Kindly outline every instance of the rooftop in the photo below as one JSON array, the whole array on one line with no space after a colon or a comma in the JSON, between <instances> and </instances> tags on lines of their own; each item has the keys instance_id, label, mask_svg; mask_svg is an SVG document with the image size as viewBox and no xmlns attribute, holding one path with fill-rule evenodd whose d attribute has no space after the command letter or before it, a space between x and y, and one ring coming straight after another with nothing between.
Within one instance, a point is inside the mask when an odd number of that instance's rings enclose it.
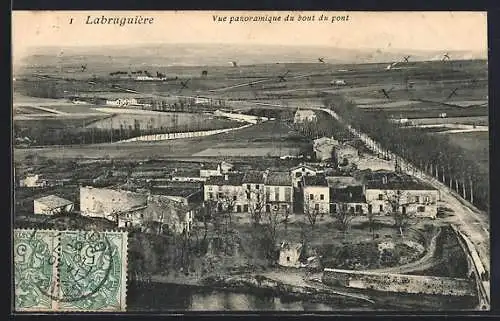
<instances>
[{"instance_id":1,"label":"rooftop","mask_svg":"<svg viewBox=\"0 0 500 321\"><path fill-rule=\"evenodd\" d=\"M323 186L327 187L328 185L328 183L325 177L321 175L317 175L315 176L303 176L305 186Z\"/></svg>"},{"instance_id":2,"label":"rooftop","mask_svg":"<svg viewBox=\"0 0 500 321\"><path fill-rule=\"evenodd\" d=\"M55 195L47 195L49 196L42 197L35 200L35 201L45 205L50 208L58 208L73 204L73 202L60 197Z\"/></svg>"},{"instance_id":3,"label":"rooftop","mask_svg":"<svg viewBox=\"0 0 500 321\"><path fill-rule=\"evenodd\" d=\"M350 176L327 176L326 179L330 188L341 188L349 186L359 186L363 184L355 178Z\"/></svg>"},{"instance_id":4,"label":"rooftop","mask_svg":"<svg viewBox=\"0 0 500 321\"><path fill-rule=\"evenodd\" d=\"M365 203L366 199L363 194L363 190L362 186L351 186L344 188L332 189L332 192L330 194L333 202L354 203Z\"/></svg>"},{"instance_id":5,"label":"rooftop","mask_svg":"<svg viewBox=\"0 0 500 321\"><path fill-rule=\"evenodd\" d=\"M155 195L165 195L170 196L187 197L201 191L200 190L199 188L190 188L168 187L154 187L152 188L151 189L151 193Z\"/></svg>"},{"instance_id":6,"label":"rooftop","mask_svg":"<svg viewBox=\"0 0 500 321\"><path fill-rule=\"evenodd\" d=\"M432 185L409 175L383 170L377 171L365 174L366 188L369 189L396 190L437 190Z\"/></svg>"},{"instance_id":7,"label":"rooftop","mask_svg":"<svg viewBox=\"0 0 500 321\"><path fill-rule=\"evenodd\" d=\"M244 174L238 173L231 173L233 174L229 174L222 176L216 176L210 177L206 180L205 185L217 185L221 186L223 185L236 186L240 186L242 185L243 177Z\"/></svg>"},{"instance_id":8,"label":"rooftop","mask_svg":"<svg viewBox=\"0 0 500 321\"><path fill-rule=\"evenodd\" d=\"M182 169L184 170L179 170L175 171L172 175L174 177L200 177L200 170L198 169Z\"/></svg>"},{"instance_id":9,"label":"rooftop","mask_svg":"<svg viewBox=\"0 0 500 321\"><path fill-rule=\"evenodd\" d=\"M243 181L241 182L245 183L264 184L265 182L265 172L263 171L249 171L245 173L244 174Z\"/></svg>"},{"instance_id":10,"label":"rooftop","mask_svg":"<svg viewBox=\"0 0 500 321\"><path fill-rule=\"evenodd\" d=\"M289 173L287 172L279 171L272 171L274 172L269 172L266 181L266 185L281 186L285 186L292 185L292 179Z\"/></svg>"},{"instance_id":11,"label":"rooftop","mask_svg":"<svg viewBox=\"0 0 500 321\"><path fill-rule=\"evenodd\" d=\"M219 165L219 163L215 163L211 162L212 163L204 163L201 167L202 170L217 170Z\"/></svg>"},{"instance_id":12,"label":"rooftop","mask_svg":"<svg viewBox=\"0 0 500 321\"><path fill-rule=\"evenodd\" d=\"M312 110L297 110L295 114L296 118L297 116L302 117L308 117L315 116L315 112Z\"/></svg>"},{"instance_id":13,"label":"rooftop","mask_svg":"<svg viewBox=\"0 0 500 321\"><path fill-rule=\"evenodd\" d=\"M296 243L282 242L281 247L282 250L290 250L301 251L303 244L301 243Z\"/></svg>"}]
</instances>

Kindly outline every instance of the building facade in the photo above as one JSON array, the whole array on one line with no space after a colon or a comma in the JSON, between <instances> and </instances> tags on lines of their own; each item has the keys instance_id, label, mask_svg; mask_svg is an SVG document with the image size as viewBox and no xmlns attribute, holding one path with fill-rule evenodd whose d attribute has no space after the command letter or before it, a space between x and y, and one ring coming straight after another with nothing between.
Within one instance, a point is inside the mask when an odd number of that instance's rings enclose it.
<instances>
[{"instance_id":1,"label":"building facade","mask_svg":"<svg viewBox=\"0 0 500 321\"><path fill-rule=\"evenodd\" d=\"M313 122L317 120L317 116L315 112L312 110L297 110L294 116L294 122L295 124L299 124L307 122Z\"/></svg>"},{"instance_id":2,"label":"building facade","mask_svg":"<svg viewBox=\"0 0 500 321\"><path fill-rule=\"evenodd\" d=\"M366 184L366 188L365 192L368 205L368 211L378 214L391 214L393 210L393 206L397 206L400 212L411 216L436 218L437 212L437 203L439 199L439 191L434 187L411 176L404 174L387 171L380 171L374 173L371 178Z\"/></svg>"},{"instance_id":3,"label":"building facade","mask_svg":"<svg viewBox=\"0 0 500 321\"><path fill-rule=\"evenodd\" d=\"M310 213L314 211L320 214L328 214L330 211L330 189L326 180L324 176L320 175L314 176L304 176L302 181L303 201L303 209L304 213Z\"/></svg>"},{"instance_id":4,"label":"building facade","mask_svg":"<svg viewBox=\"0 0 500 321\"><path fill-rule=\"evenodd\" d=\"M298 188L301 184L304 176L313 176L317 174L317 173L316 169L310 166L304 165L300 165L290 169L290 175L292 179L292 181L293 187Z\"/></svg>"},{"instance_id":5,"label":"building facade","mask_svg":"<svg viewBox=\"0 0 500 321\"><path fill-rule=\"evenodd\" d=\"M275 211L285 213L289 213L293 212L294 203L293 192L293 183L291 178L288 172L269 172L266 177L265 188L266 206L265 208L266 212Z\"/></svg>"}]
</instances>

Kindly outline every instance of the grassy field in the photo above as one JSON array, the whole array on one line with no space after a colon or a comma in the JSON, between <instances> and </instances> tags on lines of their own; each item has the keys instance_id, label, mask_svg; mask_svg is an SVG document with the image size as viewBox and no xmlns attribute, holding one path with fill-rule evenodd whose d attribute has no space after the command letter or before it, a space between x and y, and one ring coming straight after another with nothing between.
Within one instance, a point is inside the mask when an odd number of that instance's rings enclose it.
<instances>
[{"instance_id":1,"label":"grassy field","mask_svg":"<svg viewBox=\"0 0 500 321\"><path fill-rule=\"evenodd\" d=\"M164 82L138 82L131 79L108 76L111 71L138 69L139 65L121 66L114 60L107 64L97 64L88 72L76 72L68 65L61 70L53 66L28 68L16 76L15 89L17 96L30 90L35 84L31 75L34 71L63 79L37 80L35 86L50 86L49 92L94 94L98 95L100 91L110 94L110 84L137 91L142 95L167 97L171 99L176 95L191 96L202 96L233 100L225 102L226 107L238 110L269 108L294 110L311 106L321 106L325 95L338 94L365 103L366 112L388 112L392 117L421 118L437 118L443 111L449 118L487 116L487 107L475 107L463 108L447 106L441 103L446 100L450 103L471 100L484 100L487 94L487 69L484 61L418 62L408 64L406 69L388 71L385 64L357 64L341 65L309 63L248 65L235 68L228 66L169 66L167 76L171 80ZM69 146L63 150L47 148L32 151L56 157L100 156L121 157L150 157L171 156L185 157L207 153L214 156L237 151L242 155L252 154L252 149L260 148L259 155L265 150L301 147L303 143L296 143L287 137L292 130L283 123L270 122L234 132L208 137L149 143L139 143L118 145L101 144L93 146ZM175 120L169 116L155 117L138 117L141 128L183 126L207 126L215 121L221 126L231 125L231 121L209 120L198 115L181 117ZM121 115L114 118L95 122L91 126L95 128L129 126L134 122L130 115ZM61 107L60 100L25 97L24 102L51 104L62 111L86 109L87 105L76 108ZM61 127L65 121L73 127L82 120L51 120L51 126ZM163 70L158 65L140 65L141 70ZM330 81L344 79L346 86L332 86ZM410 105L409 101L418 99L432 100L436 102L416 102ZM385 98L381 89L389 91L390 99ZM187 88L181 88L180 80L187 81ZM207 70L208 76L202 77L201 70ZM446 98L457 88L456 95ZM31 151L17 151L16 153L27 154ZM413 84L410 89L406 85L406 81ZM36 126L26 121L23 125ZM251 86L249 82L262 81ZM472 120L463 118L466 123ZM74 65L79 68L79 62Z\"/></svg>"},{"instance_id":2,"label":"grassy field","mask_svg":"<svg viewBox=\"0 0 500 321\"><path fill-rule=\"evenodd\" d=\"M237 127L241 125L240 122L224 119L214 118L204 114L190 113L157 113L123 114L116 114L109 118L94 122L86 127L89 128L112 128L116 129L125 128L134 128L136 122L141 129L162 129L178 131L192 131Z\"/></svg>"}]
</instances>

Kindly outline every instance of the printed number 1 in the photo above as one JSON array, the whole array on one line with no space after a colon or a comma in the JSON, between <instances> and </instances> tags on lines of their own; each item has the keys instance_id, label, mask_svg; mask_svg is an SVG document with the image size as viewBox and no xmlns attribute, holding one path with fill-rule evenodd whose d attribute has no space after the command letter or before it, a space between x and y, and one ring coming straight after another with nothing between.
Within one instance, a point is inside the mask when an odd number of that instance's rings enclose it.
<instances>
[{"instance_id":1,"label":"printed number 1","mask_svg":"<svg viewBox=\"0 0 500 321\"><path fill-rule=\"evenodd\" d=\"M73 20L73 18L70 18L70 24L72 24Z\"/></svg>"}]
</instances>

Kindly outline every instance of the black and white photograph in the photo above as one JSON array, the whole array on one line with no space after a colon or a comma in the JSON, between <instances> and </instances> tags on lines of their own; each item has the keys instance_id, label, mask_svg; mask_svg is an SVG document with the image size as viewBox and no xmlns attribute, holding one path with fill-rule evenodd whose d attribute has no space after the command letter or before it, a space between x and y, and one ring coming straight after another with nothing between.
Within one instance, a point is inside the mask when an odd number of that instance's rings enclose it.
<instances>
[{"instance_id":1,"label":"black and white photograph","mask_svg":"<svg viewBox=\"0 0 500 321\"><path fill-rule=\"evenodd\" d=\"M203 311L222 312L316 312L399 311L403 312L490 311L490 248L488 51L487 12L445 11L393 11L12 11L12 159L14 200L12 218L12 311L27 313L56 312L158 313Z\"/></svg>"}]
</instances>

